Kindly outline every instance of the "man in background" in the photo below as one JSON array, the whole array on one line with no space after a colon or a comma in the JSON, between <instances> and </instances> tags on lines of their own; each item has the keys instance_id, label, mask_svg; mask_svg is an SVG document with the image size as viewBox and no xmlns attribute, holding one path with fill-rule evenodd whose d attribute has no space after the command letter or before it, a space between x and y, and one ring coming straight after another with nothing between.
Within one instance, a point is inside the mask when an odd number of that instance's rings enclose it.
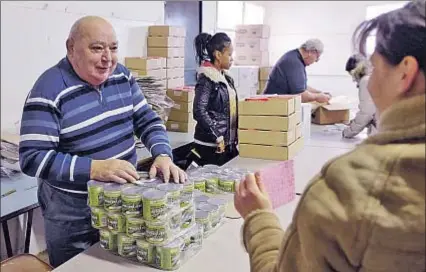
<instances>
[{"instance_id":1,"label":"man in background","mask_svg":"<svg viewBox=\"0 0 426 272\"><path fill-rule=\"evenodd\" d=\"M307 85L306 67L314 63L319 61L321 54L323 53L324 47L323 43L317 39L310 39L303 44L300 48L289 51L280 58L273 68L269 76L269 79L264 91L264 94L269 94L292 95L301 94L302 102L311 102L315 101L321 103L327 103L331 97L329 93L324 93Z\"/></svg>"},{"instance_id":2,"label":"man in background","mask_svg":"<svg viewBox=\"0 0 426 272\"><path fill-rule=\"evenodd\" d=\"M166 183L172 175L174 182L185 182L185 173L172 162L172 152L163 122L150 107L129 70L117 62L118 43L114 29L110 23L99 17L90 16L79 19L72 27L66 43L67 55L54 66L45 71L36 82L26 100L22 116L19 158L22 170L27 175L36 177L40 180L38 196L44 219L47 249L51 265L57 267L94 244L99 240L98 231L91 226L90 209L87 204L87 181L92 180L107 182L126 183L135 181L140 178L135 168L137 160L134 135L140 138L153 157L154 162L150 172L152 178L161 172Z\"/></svg>"}]
</instances>

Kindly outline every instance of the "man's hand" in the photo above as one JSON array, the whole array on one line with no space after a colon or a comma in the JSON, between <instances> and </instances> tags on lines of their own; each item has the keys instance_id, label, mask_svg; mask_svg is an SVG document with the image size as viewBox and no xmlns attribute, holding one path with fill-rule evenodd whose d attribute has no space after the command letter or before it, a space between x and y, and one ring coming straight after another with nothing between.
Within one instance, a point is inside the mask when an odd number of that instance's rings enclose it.
<instances>
[{"instance_id":1,"label":"man's hand","mask_svg":"<svg viewBox=\"0 0 426 272\"><path fill-rule=\"evenodd\" d=\"M321 94L317 94L315 101L319 103L328 103L331 97L332 96L327 95L323 93L319 93Z\"/></svg>"},{"instance_id":2,"label":"man's hand","mask_svg":"<svg viewBox=\"0 0 426 272\"><path fill-rule=\"evenodd\" d=\"M123 184L129 182L133 182L139 179L139 176L134 166L130 163L126 161L122 160L114 159L108 160L92 160L90 175L90 179L106 182L114 182Z\"/></svg>"},{"instance_id":3,"label":"man's hand","mask_svg":"<svg viewBox=\"0 0 426 272\"><path fill-rule=\"evenodd\" d=\"M170 179L170 176L172 176L175 183L183 183L186 181L187 177L185 172L175 165L170 157L164 156L158 156L154 161L153 166L152 164L149 174L151 179L157 176L159 170L161 172L163 176L164 182L168 183Z\"/></svg>"},{"instance_id":4,"label":"man's hand","mask_svg":"<svg viewBox=\"0 0 426 272\"><path fill-rule=\"evenodd\" d=\"M252 212L256 210L272 210L272 204L267 193L263 183L262 182L259 173L254 174L250 174L246 176L245 180L240 183L236 183L236 186L234 198L234 203L235 207L240 214L244 219Z\"/></svg>"}]
</instances>

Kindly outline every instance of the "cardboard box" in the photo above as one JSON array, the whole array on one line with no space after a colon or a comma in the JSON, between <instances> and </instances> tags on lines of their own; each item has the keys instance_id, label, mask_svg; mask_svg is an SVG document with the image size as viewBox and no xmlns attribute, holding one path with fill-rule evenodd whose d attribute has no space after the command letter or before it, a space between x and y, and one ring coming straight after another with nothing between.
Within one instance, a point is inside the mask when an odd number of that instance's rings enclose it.
<instances>
[{"instance_id":1,"label":"cardboard box","mask_svg":"<svg viewBox=\"0 0 426 272\"><path fill-rule=\"evenodd\" d=\"M166 67L169 68L182 68L186 65L185 64L184 58L178 58L172 57L174 58L167 58L166 61Z\"/></svg>"},{"instance_id":2,"label":"cardboard box","mask_svg":"<svg viewBox=\"0 0 426 272\"><path fill-rule=\"evenodd\" d=\"M269 52L267 51L263 51L241 52L237 51L234 59L235 65L242 66L268 66L269 64Z\"/></svg>"},{"instance_id":3,"label":"cardboard box","mask_svg":"<svg viewBox=\"0 0 426 272\"><path fill-rule=\"evenodd\" d=\"M259 24L255 25L237 25L236 28L236 37L253 38L269 38L270 36L270 27L267 25L262 24Z\"/></svg>"},{"instance_id":4,"label":"cardboard box","mask_svg":"<svg viewBox=\"0 0 426 272\"><path fill-rule=\"evenodd\" d=\"M169 115L168 121L172 121L186 123L191 123L195 122L194 117L193 119L193 114L194 113L190 112L179 111L175 109L172 109Z\"/></svg>"},{"instance_id":5,"label":"cardboard box","mask_svg":"<svg viewBox=\"0 0 426 272\"><path fill-rule=\"evenodd\" d=\"M228 70L228 74L233 78L235 86L237 89L239 92L239 88L250 87L258 86L258 81L259 67L255 66L233 66Z\"/></svg>"},{"instance_id":6,"label":"cardboard box","mask_svg":"<svg viewBox=\"0 0 426 272\"><path fill-rule=\"evenodd\" d=\"M185 28L176 26L164 25L157 25L153 26L149 26L148 31L149 36L161 36L166 37L170 36L175 37L184 37L186 36L186 32Z\"/></svg>"},{"instance_id":7,"label":"cardboard box","mask_svg":"<svg viewBox=\"0 0 426 272\"><path fill-rule=\"evenodd\" d=\"M167 121L166 126L166 127L168 131L179 132L193 132L195 129L196 123L174 122L176 121Z\"/></svg>"},{"instance_id":8,"label":"cardboard box","mask_svg":"<svg viewBox=\"0 0 426 272\"><path fill-rule=\"evenodd\" d=\"M237 37L235 41L235 50L238 52L242 52L261 51L268 51L269 43L269 39L259 38L253 38Z\"/></svg>"},{"instance_id":9,"label":"cardboard box","mask_svg":"<svg viewBox=\"0 0 426 272\"><path fill-rule=\"evenodd\" d=\"M179 78L167 79L167 84L166 88L169 89L179 88L184 86L185 84L184 78L182 77L183 78Z\"/></svg>"},{"instance_id":10,"label":"cardboard box","mask_svg":"<svg viewBox=\"0 0 426 272\"><path fill-rule=\"evenodd\" d=\"M148 47L147 51L147 55L150 57L157 57L172 58L170 57L182 58L184 57L185 49L186 48L178 48L180 47L172 48L162 48Z\"/></svg>"},{"instance_id":11,"label":"cardboard box","mask_svg":"<svg viewBox=\"0 0 426 272\"><path fill-rule=\"evenodd\" d=\"M272 69L272 67L260 67L259 70L259 80L261 81L265 81L269 80L269 74L271 73Z\"/></svg>"},{"instance_id":12,"label":"cardboard box","mask_svg":"<svg viewBox=\"0 0 426 272\"><path fill-rule=\"evenodd\" d=\"M161 69L166 67L166 60L165 58L157 57L147 57L149 58L143 57L126 57L125 60L125 66L130 69L141 70L150 70Z\"/></svg>"},{"instance_id":13,"label":"cardboard box","mask_svg":"<svg viewBox=\"0 0 426 272\"><path fill-rule=\"evenodd\" d=\"M258 91L259 90L258 94L264 93L263 92L266 87L268 81L261 80L260 82L259 80L259 87Z\"/></svg>"},{"instance_id":14,"label":"cardboard box","mask_svg":"<svg viewBox=\"0 0 426 272\"><path fill-rule=\"evenodd\" d=\"M147 70L133 70L133 69L129 71L131 71L133 76L137 77L150 76L155 77L158 79L166 79L166 69Z\"/></svg>"},{"instance_id":15,"label":"cardboard box","mask_svg":"<svg viewBox=\"0 0 426 272\"><path fill-rule=\"evenodd\" d=\"M303 132L302 134L303 128L303 123L300 123L296 125L295 134L295 138L297 139L302 137L303 135L302 136Z\"/></svg>"},{"instance_id":16,"label":"cardboard box","mask_svg":"<svg viewBox=\"0 0 426 272\"><path fill-rule=\"evenodd\" d=\"M167 96L169 96L173 101L178 102L192 102L194 99L195 94L194 87L181 87L183 88L179 88L171 89L167 90Z\"/></svg>"},{"instance_id":17,"label":"cardboard box","mask_svg":"<svg viewBox=\"0 0 426 272\"><path fill-rule=\"evenodd\" d=\"M172 47L184 47L185 45L185 38L183 37L165 37L157 36L155 37L149 36L147 40L147 46L150 47L157 47L161 48Z\"/></svg>"},{"instance_id":18,"label":"cardboard box","mask_svg":"<svg viewBox=\"0 0 426 272\"><path fill-rule=\"evenodd\" d=\"M246 144L272 145L273 146L288 146L293 143L296 139L296 130L286 132L278 131L274 131L252 130L244 130L238 129L238 135L239 143Z\"/></svg>"},{"instance_id":19,"label":"cardboard box","mask_svg":"<svg viewBox=\"0 0 426 272\"><path fill-rule=\"evenodd\" d=\"M287 117L285 116L239 116L239 121L238 123L239 129L254 129L258 130L277 131L294 131L298 123L296 114L291 114L293 115Z\"/></svg>"},{"instance_id":20,"label":"cardboard box","mask_svg":"<svg viewBox=\"0 0 426 272\"><path fill-rule=\"evenodd\" d=\"M286 147L277 146L261 145L243 144L239 144L239 157L254 158L269 160L288 160L294 158L303 147L304 143L303 138L299 138L293 143L290 146Z\"/></svg>"},{"instance_id":21,"label":"cardboard box","mask_svg":"<svg viewBox=\"0 0 426 272\"><path fill-rule=\"evenodd\" d=\"M175 104L172 108L172 110L178 111L182 112L191 113L193 109L193 104L192 102L176 101L175 100Z\"/></svg>"},{"instance_id":22,"label":"cardboard box","mask_svg":"<svg viewBox=\"0 0 426 272\"><path fill-rule=\"evenodd\" d=\"M297 120L297 124L298 123L302 122L302 112L300 111L295 111L295 113L294 113L296 117L294 118Z\"/></svg>"},{"instance_id":23,"label":"cardboard box","mask_svg":"<svg viewBox=\"0 0 426 272\"><path fill-rule=\"evenodd\" d=\"M177 78L183 78L184 76L184 68L167 68L166 72L167 76L168 79Z\"/></svg>"},{"instance_id":24,"label":"cardboard box","mask_svg":"<svg viewBox=\"0 0 426 272\"><path fill-rule=\"evenodd\" d=\"M295 98L292 96L257 96L259 97L250 98L243 101L239 102L239 115L246 115L283 116L289 116L295 112Z\"/></svg>"},{"instance_id":25,"label":"cardboard box","mask_svg":"<svg viewBox=\"0 0 426 272\"><path fill-rule=\"evenodd\" d=\"M350 101L346 97L342 96L337 96L330 99L329 104L312 103L312 123L323 125L329 124L344 123L348 122L350 117Z\"/></svg>"},{"instance_id":26,"label":"cardboard box","mask_svg":"<svg viewBox=\"0 0 426 272\"><path fill-rule=\"evenodd\" d=\"M344 109L338 110L332 109L328 109L327 106L320 106L313 114L312 123L322 125L326 125L340 123L345 123L349 121L349 117L350 113L349 109Z\"/></svg>"}]
</instances>

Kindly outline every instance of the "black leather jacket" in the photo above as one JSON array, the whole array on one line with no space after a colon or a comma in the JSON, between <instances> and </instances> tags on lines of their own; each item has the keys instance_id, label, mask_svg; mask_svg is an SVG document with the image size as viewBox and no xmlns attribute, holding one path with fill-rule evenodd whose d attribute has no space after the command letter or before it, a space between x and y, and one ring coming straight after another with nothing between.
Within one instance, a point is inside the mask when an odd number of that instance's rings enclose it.
<instances>
[{"instance_id":1,"label":"black leather jacket","mask_svg":"<svg viewBox=\"0 0 426 272\"><path fill-rule=\"evenodd\" d=\"M223 136L226 145L235 144L237 143L237 137L235 137L234 143L230 143L230 104L227 84L224 82L225 78L230 87L235 89L233 79L229 76L225 74L223 75L213 67L201 67L198 74L198 79L195 88L195 97L193 107L193 114L194 118L197 122L194 137L196 143L208 146L216 146L216 139ZM238 104L237 106L237 113L238 111Z\"/></svg>"}]
</instances>

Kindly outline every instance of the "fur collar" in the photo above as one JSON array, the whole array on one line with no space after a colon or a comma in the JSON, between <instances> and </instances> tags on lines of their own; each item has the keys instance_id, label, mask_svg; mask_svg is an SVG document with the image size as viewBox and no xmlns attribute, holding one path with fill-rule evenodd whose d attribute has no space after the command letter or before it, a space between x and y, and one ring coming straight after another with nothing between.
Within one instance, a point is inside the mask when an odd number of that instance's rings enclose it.
<instances>
[{"instance_id":1,"label":"fur collar","mask_svg":"<svg viewBox=\"0 0 426 272\"><path fill-rule=\"evenodd\" d=\"M222 73L213 66L210 64L202 64L204 65L200 66L197 72L199 73L197 74L203 74L208 78L214 82L217 83L221 82L228 86L228 82L225 77L225 75L228 75L225 71Z\"/></svg>"},{"instance_id":2,"label":"fur collar","mask_svg":"<svg viewBox=\"0 0 426 272\"><path fill-rule=\"evenodd\" d=\"M392 106L383 112L379 122L379 133L368 138L365 142L368 143L385 144L393 142L402 142L406 141L424 139L426 138L425 111L425 94L409 98L404 100Z\"/></svg>"}]
</instances>

